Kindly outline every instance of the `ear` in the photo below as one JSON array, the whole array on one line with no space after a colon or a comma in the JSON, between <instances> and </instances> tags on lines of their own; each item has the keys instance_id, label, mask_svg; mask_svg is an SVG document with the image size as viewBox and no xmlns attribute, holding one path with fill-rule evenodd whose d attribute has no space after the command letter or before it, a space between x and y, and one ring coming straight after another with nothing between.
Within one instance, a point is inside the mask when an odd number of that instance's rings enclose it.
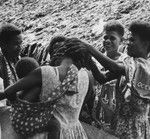
<instances>
[{"instance_id":1,"label":"ear","mask_svg":"<svg viewBox=\"0 0 150 139\"><path fill-rule=\"evenodd\" d=\"M126 39L123 37L119 38L121 39L120 43L121 43Z\"/></svg>"},{"instance_id":2,"label":"ear","mask_svg":"<svg viewBox=\"0 0 150 139\"><path fill-rule=\"evenodd\" d=\"M121 45L124 40L123 36L122 38L121 36L120 39L119 45Z\"/></svg>"},{"instance_id":3,"label":"ear","mask_svg":"<svg viewBox=\"0 0 150 139\"><path fill-rule=\"evenodd\" d=\"M143 47L144 45L149 52L150 49L150 41L143 41Z\"/></svg>"}]
</instances>

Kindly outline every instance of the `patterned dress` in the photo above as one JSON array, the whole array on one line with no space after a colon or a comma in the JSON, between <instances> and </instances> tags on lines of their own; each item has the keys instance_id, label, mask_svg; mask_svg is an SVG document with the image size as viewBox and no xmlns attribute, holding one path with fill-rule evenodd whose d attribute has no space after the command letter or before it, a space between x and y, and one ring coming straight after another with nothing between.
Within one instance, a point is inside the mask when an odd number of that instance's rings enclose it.
<instances>
[{"instance_id":1,"label":"patterned dress","mask_svg":"<svg viewBox=\"0 0 150 139\"><path fill-rule=\"evenodd\" d=\"M150 102L150 80L149 82L150 76L150 59L145 60L145 59L140 58L136 59L130 58L126 58L124 63L126 68L126 80L121 80L120 82L117 86L117 107L115 119L114 126L111 128L115 129L115 133L122 139L149 139L150 137L150 129L148 117Z\"/></svg>"},{"instance_id":2,"label":"patterned dress","mask_svg":"<svg viewBox=\"0 0 150 139\"><path fill-rule=\"evenodd\" d=\"M11 138L12 139L20 139L24 138L16 134L11 125L11 121L9 117L10 115L10 111L9 113L10 107L6 106L6 100L3 101L1 101L3 107L0 108L1 117L0 124L1 128L0 133L0 138L5 139ZM17 75L15 71L15 63L11 63L13 62L7 60L4 56L0 50L0 77L3 78L3 82L4 88L8 87L9 85L13 85L18 79ZM34 57L39 60L37 61L41 64L45 64L45 58L43 57L46 57L45 50L44 48L44 50L36 52L32 52L36 55L38 54L38 57L35 57L34 55ZM26 54L25 51L24 53L23 51L21 56L28 56L33 57L33 55ZM43 135L39 134L38 137L39 137L38 139L45 137L45 135ZM27 52L29 52L28 50Z\"/></svg>"},{"instance_id":3,"label":"patterned dress","mask_svg":"<svg viewBox=\"0 0 150 139\"><path fill-rule=\"evenodd\" d=\"M97 101L98 99L97 105L95 110L96 112L95 116L98 123L98 126L101 126L104 130L108 131L110 129L111 121L113 117L114 112L116 108L116 84L117 80L112 80L114 81L107 82L106 84L102 85L99 91L100 91L99 95Z\"/></svg>"},{"instance_id":4,"label":"patterned dress","mask_svg":"<svg viewBox=\"0 0 150 139\"><path fill-rule=\"evenodd\" d=\"M81 70L77 71L77 78L73 84L69 87L69 91L74 91L78 93L72 94L67 94L59 100L54 111L53 112L55 118L59 121L60 125L60 139L87 139L87 136L80 122L79 121L79 116L82 105L87 92L88 91L89 79L87 71L84 69L79 69ZM42 83L43 81L42 89L41 100L44 101L45 101L52 98L50 98L51 92L55 97L55 92L53 92L52 91L55 87L60 85L61 83L59 79L59 73L57 69L57 67L55 71L53 67L48 66L44 66L40 69L42 69ZM46 139L47 137L47 133L42 133L44 134L38 134L31 138L34 139ZM66 79L69 81L69 78Z\"/></svg>"},{"instance_id":5,"label":"patterned dress","mask_svg":"<svg viewBox=\"0 0 150 139\"><path fill-rule=\"evenodd\" d=\"M95 86L95 90L96 94L95 98L95 102L93 110L93 116L95 120L95 126L100 127L98 128L103 128L104 130L109 132L111 130L110 128L112 119L115 112L116 106L116 88L117 80L119 80L120 76L119 78L108 82L102 85L101 86L98 82ZM116 62L121 63L123 62L123 58L124 60L127 55L123 54L122 54ZM103 72L107 72L101 65L101 69L99 65L98 66L102 73Z\"/></svg>"}]
</instances>

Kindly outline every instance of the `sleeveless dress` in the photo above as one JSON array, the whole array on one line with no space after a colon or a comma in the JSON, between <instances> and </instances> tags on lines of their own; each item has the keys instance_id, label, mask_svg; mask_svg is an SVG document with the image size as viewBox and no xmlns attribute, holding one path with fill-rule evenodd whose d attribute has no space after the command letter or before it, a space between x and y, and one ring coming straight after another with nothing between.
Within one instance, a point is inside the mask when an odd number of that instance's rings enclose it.
<instances>
[{"instance_id":1,"label":"sleeveless dress","mask_svg":"<svg viewBox=\"0 0 150 139\"><path fill-rule=\"evenodd\" d=\"M59 100L55 109L53 112L55 118L59 121L60 125L60 139L87 139L87 136L80 122L79 121L79 116L83 102L88 90L89 83L89 79L88 74L86 70L82 68L82 69L79 70L77 74L77 79L75 83L70 87L70 91L73 91L78 92L72 95L67 94L65 95ZM59 79L59 73L57 68L54 69L54 67L47 66L43 66L42 68L41 66L42 76L42 92L40 97L41 101L46 101L51 98L49 93L52 93L55 87L60 85L61 83ZM44 134L38 134L31 138L32 139L46 139L48 138L48 134L46 133L42 133ZM69 80L69 79L70 78L66 79Z\"/></svg>"}]
</instances>

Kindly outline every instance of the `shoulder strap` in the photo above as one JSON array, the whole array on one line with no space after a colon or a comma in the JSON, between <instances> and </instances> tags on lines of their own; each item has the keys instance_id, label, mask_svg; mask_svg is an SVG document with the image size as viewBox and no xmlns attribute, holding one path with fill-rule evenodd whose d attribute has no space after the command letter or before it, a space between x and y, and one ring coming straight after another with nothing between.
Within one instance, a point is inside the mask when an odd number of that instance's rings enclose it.
<instances>
[{"instance_id":1,"label":"shoulder strap","mask_svg":"<svg viewBox=\"0 0 150 139\"><path fill-rule=\"evenodd\" d=\"M82 70L81 68L78 74L78 92L81 93L87 93L89 89L89 83L90 83L89 79L89 75L86 69L82 68Z\"/></svg>"},{"instance_id":2,"label":"shoulder strap","mask_svg":"<svg viewBox=\"0 0 150 139\"><path fill-rule=\"evenodd\" d=\"M78 71L76 67L72 66L71 66L67 72L67 74L65 78L62 83L53 90L54 93L51 94L56 94L51 96L53 98L52 101L54 100L54 101L58 100L65 95L66 95L66 92L68 95L68 92L72 92L72 89L71 89L74 84L76 84L78 77Z\"/></svg>"}]
</instances>

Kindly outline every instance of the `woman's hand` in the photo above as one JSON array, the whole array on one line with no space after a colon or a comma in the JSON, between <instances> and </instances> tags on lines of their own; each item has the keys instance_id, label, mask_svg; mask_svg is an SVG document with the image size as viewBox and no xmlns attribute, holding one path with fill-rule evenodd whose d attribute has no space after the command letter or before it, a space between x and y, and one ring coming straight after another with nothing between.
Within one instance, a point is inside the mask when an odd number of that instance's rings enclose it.
<instances>
[{"instance_id":1,"label":"woman's hand","mask_svg":"<svg viewBox=\"0 0 150 139\"><path fill-rule=\"evenodd\" d=\"M110 71L110 72L114 73L118 76L123 75L125 75L125 69L124 65L120 65L113 60L106 56L100 52L95 48L90 45L83 42L82 42L77 45L73 44L73 43L70 45L71 47L67 49L66 54L67 52L71 54L72 53L81 53L85 54L87 53L94 57L105 69Z\"/></svg>"}]
</instances>

